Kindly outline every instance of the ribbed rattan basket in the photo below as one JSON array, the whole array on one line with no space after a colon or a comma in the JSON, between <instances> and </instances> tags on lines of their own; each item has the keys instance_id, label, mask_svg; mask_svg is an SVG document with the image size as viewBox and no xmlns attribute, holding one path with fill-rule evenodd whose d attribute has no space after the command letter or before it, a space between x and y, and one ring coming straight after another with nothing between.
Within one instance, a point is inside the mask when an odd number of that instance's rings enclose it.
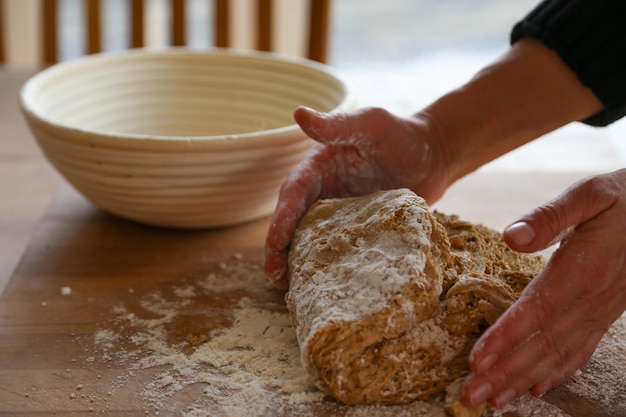
<instances>
[{"instance_id":1,"label":"ribbed rattan basket","mask_svg":"<svg viewBox=\"0 0 626 417\"><path fill-rule=\"evenodd\" d=\"M273 211L280 186L292 168L313 143L293 122L292 113L297 106L304 105L323 111L345 110L353 106L352 93L339 75L329 67L306 60L293 60L266 53L172 49L163 51L138 50L94 55L55 65L41 72L28 81L21 93L21 107L33 133L49 161L77 190L99 207L118 216L151 225L180 228L202 228L232 225L268 215Z\"/></svg>"}]
</instances>

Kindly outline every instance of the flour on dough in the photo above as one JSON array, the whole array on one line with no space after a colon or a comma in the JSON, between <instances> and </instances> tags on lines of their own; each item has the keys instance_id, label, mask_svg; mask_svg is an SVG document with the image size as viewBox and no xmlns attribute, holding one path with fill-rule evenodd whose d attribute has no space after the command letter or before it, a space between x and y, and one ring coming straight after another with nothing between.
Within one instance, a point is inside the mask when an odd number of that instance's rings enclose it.
<instances>
[{"instance_id":1,"label":"flour on dough","mask_svg":"<svg viewBox=\"0 0 626 417\"><path fill-rule=\"evenodd\" d=\"M409 190L379 191L364 197L321 200L314 204L302 219L295 234L289 254L290 288L286 298L299 343L302 362L319 389L345 403L404 403L417 399L424 400L443 391L454 381L468 374L468 355L476 340L515 300L544 264L543 257L516 253L510 250L497 231L463 221L456 217L430 211L424 200Z\"/></svg>"}]
</instances>

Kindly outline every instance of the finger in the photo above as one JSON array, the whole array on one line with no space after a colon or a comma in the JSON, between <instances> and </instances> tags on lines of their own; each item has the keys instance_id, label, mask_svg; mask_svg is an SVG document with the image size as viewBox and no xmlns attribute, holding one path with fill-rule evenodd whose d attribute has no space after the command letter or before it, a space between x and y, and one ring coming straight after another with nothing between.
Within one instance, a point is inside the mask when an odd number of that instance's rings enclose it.
<instances>
[{"instance_id":1,"label":"finger","mask_svg":"<svg viewBox=\"0 0 626 417\"><path fill-rule=\"evenodd\" d=\"M504 240L512 249L523 252L533 252L542 250L559 241L577 226L584 223L610 208L615 201L614 195L600 192L602 187L598 184L598 178L587 178L575 184L553 200L533 210L506 228L503 234Z\"/></svg>"},{"instance_id":2,"label":"finger","mask_svg":"<svg viewBox=\"0 0 626 417\"><path fill-rule=\"evenodd\" d=\"M623 236L616 228L614 204L619 204L615 184L598 177L582 181L547 205L556 204L547 210L540 208L523 219L528 226L537 218L546 220L543 241L538 227L531 227L524 243L527 247L555 240L575 227L575 231L567 236L541 273L533 280L516 303L479 339L470 355L470 364L474 374L468 381L463 398L471 405L489 398L492 404L501 406L529 388L539 393L560 382L587 361L606 329L623 311L623 297L619 296L625 284L619 271L623 270L622 246L607 237L607 230L618 236ZM528 232L522 225L517 231Z\"/></svg>"},{"instance_id":3,"label":"finger","mask_svg":"<svg viewBox=\"0 0 626 417\"><path fill-rule=\"evenodd\" d=\"M287 260L288 247L299 222L309 206L319 198L323 180L321 172L328 171L329 167L316 168L316 161L324 159L318 157L318 149L314 148L293 171L282 186L276 208L272 217L265 244L265 273L278 287L284 288L288 285L287 278L288 265Z\"/></svg>"},{"instance_id":4,"label":"finger","mask_svg":"<svg viewBox=\"0 0 626 417\"><path fill-rule=\"evenodd\" d=\"M527 355L528 361L521 360L517 357L510 357L510 364L517 364L520 376L494 384L494 395L489 401L492 406L500 408L505 406L514 399L528 391L535 395L542 395L550 389L557 386L576 372L576 370L585 365L607 329L600 329L588 334L578 331L574 337L568 338L566 334L564 339L559 340L559 349L545 350L537 347L545 344L546 338L553 338L558 332L549 336L540 335L528 342L530 350L539 349L547 354L542 359L537 361L534 357Z\"/></svg>"},{"instance_id":5,"label":"finger","mask_svg":"<svg viewBox=\"0 0 626 417\"><path fill-rule=\"evenodd\" d=\"M288 247L300 219L306 209L302 200L293 200L293 204L289 201L281 200L278 204L271 221L266 240L265 251L265 272L268 278L279 288L286 288L288 285L287 275L288 271Z\"/></svg>"},{"instance_id":6,"label":"finger","mask_svg":"<svg viewBox=\"0 0 626 417\"><path fill-rule=\"evenodd\" d=\"M279 288L283 289L288 287L288 281L287 277L288 271L288 246L297 224L298 220L297 211L292 210L283 203L279 203L272 219L266 240L265 251L265 263L264 267L266 276Z\"/></svg>"},{"instance_id":7,"label":"finger","mask_svg":"<svg viewBox=\"0 0 626 417\"><path fill-rule=\"evenodd\" d=\"M541 382L553 378L559 379L564 374L570 375L587 361L606 329L602 323L602 317L593 317L589 303L581 300L570 308L565 314L560 315L556 321L528 339L510 353L487 372L473 378L472 384L478 386L488 385L491 389L490 401L493 406L502 407L515 398ZM479 398L474 397L471 401L484 402L488 398ZM586 329L595 329L589 333ZM557 369L560 374L554 374Z\"/></svg>"},{"instance_id":8,"label":"finger","mask_svg":"<svg viewBox=\"0 0 626 417\"><path fill-rule=\"evenodd\" d=\"M329 113L321 113L306 107L298 107L294 112L294 118L304 132L313 139L323 144L345 146L354 146L367 139L369 141L384 137L389 121L393 116L384 109L372 108L361 109L350 113L343 112Z\"/></svg>"},{"instance_id":9,"label":"finger","mask_svg":"<svg viewBox=\"0 0 626 417\"><path fill-rule=\"evenodd\" d=\"M564 363L557 369L550 373L547 378L536 384L529 391L536 396L542 396L550 390L558 386L574 374L579 369L585 365L589 360L605 333L605 329L599 329L594 332L590 332L585 339L583 343L579 348L577 353L571 360Z\"/></svg>"},{"instance_id":10,"label":"finger","mask_svg":"<svg viewBox=\"0 0 626 417\"><path fill-rule=\"evenodd\" d=\"M534 335L554 323L557 319L585 289L581 279L569 279L585 272L584 262L577 256L580 252L575 245L567 241L560 249L556 251L544 269L528 286L517 301L483 335L474 346L470 355L470 367L477 378L468 383L466 397L470 404L477 405L481 399L493 397L503 380L514 380L523 371L513 365L507 365L506 358ZM534 356L536 361L541 359L533 350L525 352L530 356ZM486 374L492 368L496 369L494 373L479 378L482 374ZM512 367L507 369L503 364Z\"/></svg>"},{"instance_id":11,"label":"finger","mask_svg":"<svg viewBox=\"0 0 626 417\"><path fill-rule=\"evenodd\" d=\"M555 253L544 270L531 282L520 298L476 343L470 355L470 366L475 375L467 384L465 397L469 404L476 405L488 398L494 397L494 403L501 405L510 400L513 394L519 395L532 386L548 379L553 369L558 369L569 363L573 366L587 360L591 353L583 349L582 354L576 350L581 346L597 346L598 339L587 340L588 335L597 332L604 333L610 324L620 316L623 309L623 297L615 297L615 288L611 285L600 284L594 277L605 276L615 270L614 265L608 265L605 271L600 270L586 256L581 256L587 235L580 238L574 235L565 241ZM606 246L599 245L599 249L610 255L612 254Z\"/></svg>"},{"instance_id":12,"label":"finger","mask_svg":"<svg viewBox=\"0 0 626 417\"><path fill-rule=\"evenodd\" d=\"M578 345L575 352L568 360L555 366L555 370L547 374L547 376L529 390L535 395L542 395L551 389L559 385L572 375L589 361L602 338L606 333L611 325L623 314L624 308L624 299L620 297L616 298L614 289L610 289L595 297L594 302L591 306L592 313L586 314L589 318L595 317L592 321L593 325L585 324L585 317L582 317L578 326L583 337L583 339ZM606 309L594 307L598 305L606 307Z\"/></svg>"},{"instance_id":13,"label":"finger","mask_svg":"<svg viewBox=\"0 0 626 417\"><path fill-rule=\"evenodd\" d=\"M563 247L556 251L544 269L530 283L520 297L483 335L475 345L470 355L470 363L473 372L479 374L484 372L531 336L550 324L560 313L570 305L583 290L579 287L578 282L566 282L570 276L574 276L581 272L577 266L580 262L571 247L565 251Z\"/></svg>"},{"instance_id":14,"label":"finger","mask_svg":"<svg viewBox=\"0 0 626 417\"><path fill-rule=\"evenodd\" d=\"M576 299L587 300L599 311L603 312L607 321L624 309L620 305L620 289L626 285L617 272L622 270L621 253L623 246L606 239L605 234L598 235L594 230L597 226L607 230L615 227L609 212L605 210L594 218L594 226L590 222L579 225L574 233L562 242L545 267L528 286L520 298L481 338L472 351L470 358L473 371L477 373L484 372L507 353L513 350L531 336L551 324L565 311L571 308ZM588 212L599 211L612 202L607 198L593 210L583 209Z\"/></svg>"}]
</instances>

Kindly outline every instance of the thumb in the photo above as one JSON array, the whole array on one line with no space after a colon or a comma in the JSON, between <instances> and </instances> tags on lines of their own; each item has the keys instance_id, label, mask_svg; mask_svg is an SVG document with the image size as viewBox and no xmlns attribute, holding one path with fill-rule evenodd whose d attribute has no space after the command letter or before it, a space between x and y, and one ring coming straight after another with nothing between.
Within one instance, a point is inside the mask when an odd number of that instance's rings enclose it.
<instances>
[{"instance_id":1,"label":"thumb","mask_svg":"<svg viewBox=\"0 0 626 417\"><path fill-rule=\"evenodd\" d=\"M369 142L384 139L389 133L390 128L397 124L397 118L386 110L379 108L365 108L350 112L321 113L306 107L298 107L294 112L294 119L308 136L322 144L344 146L358 146L365 141Z\"/></svg>"},{"instance_id":2,"label":"thumb","mask_svg":"<svg viewBox=\"0 0 626 417\"><path fill-rule=\"evenodd\" d=\"M575 228L600 214L613 204L614 200L610 196L599 191L596 181L590 177L575 184L554 199L534 209L506 228L503 233L504 240L512 249L522 252L533 252L543 250L554 244L559 242Z\"/></svg>"},{"instance_id":3,"label":"thumb","mask_svg":"<svg viewBox=\"0 0 626 417\"><path fill-rule=\"evenodd\" d=\"M294 112L294 118L304 132L313 139L323 144L336 145L347 145L348 140L352 135L349 118L346 113L339 112L337 113L322 113L306 107L298 107Z\"/></svg>"}]
</instances>

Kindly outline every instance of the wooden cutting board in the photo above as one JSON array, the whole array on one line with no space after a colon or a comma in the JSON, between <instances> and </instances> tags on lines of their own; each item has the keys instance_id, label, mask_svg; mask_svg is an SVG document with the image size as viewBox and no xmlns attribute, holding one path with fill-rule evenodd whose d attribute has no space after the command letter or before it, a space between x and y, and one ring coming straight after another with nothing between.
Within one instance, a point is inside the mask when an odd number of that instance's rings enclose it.
<instances>
[{"instance_id":1,"label":"wooden cutting board","mask_svg":"<svg viewBox=\"0 0 626 417\"><path fill-rule=\"evenodd\" d=\"M312 389L301 391L306 383L292 365L294 350L279 350L290 330L281 292L267 285L260 269L268 218L240 226L210 231L176 231L146 227L106 215L93 207L65 185L48 211L0 299L0 415L82 415L91 412L118 416L173 415L273 416L305 415L309 416L352 415L410 416L432 415L427 406L354 408L340 405L319 396ZM576 417L626 416L626 391L623 387L608 400L593 398L567 385L548 394L545 399ZM593 370L593 381L603 380L602 372L624 374L626 368L607 367ZM507 417L537 415L523 408L506 413ZM274 385L260 384L266 377ZM258 315L250 323L251 312Z\"/></svg>"}]
</instances>

